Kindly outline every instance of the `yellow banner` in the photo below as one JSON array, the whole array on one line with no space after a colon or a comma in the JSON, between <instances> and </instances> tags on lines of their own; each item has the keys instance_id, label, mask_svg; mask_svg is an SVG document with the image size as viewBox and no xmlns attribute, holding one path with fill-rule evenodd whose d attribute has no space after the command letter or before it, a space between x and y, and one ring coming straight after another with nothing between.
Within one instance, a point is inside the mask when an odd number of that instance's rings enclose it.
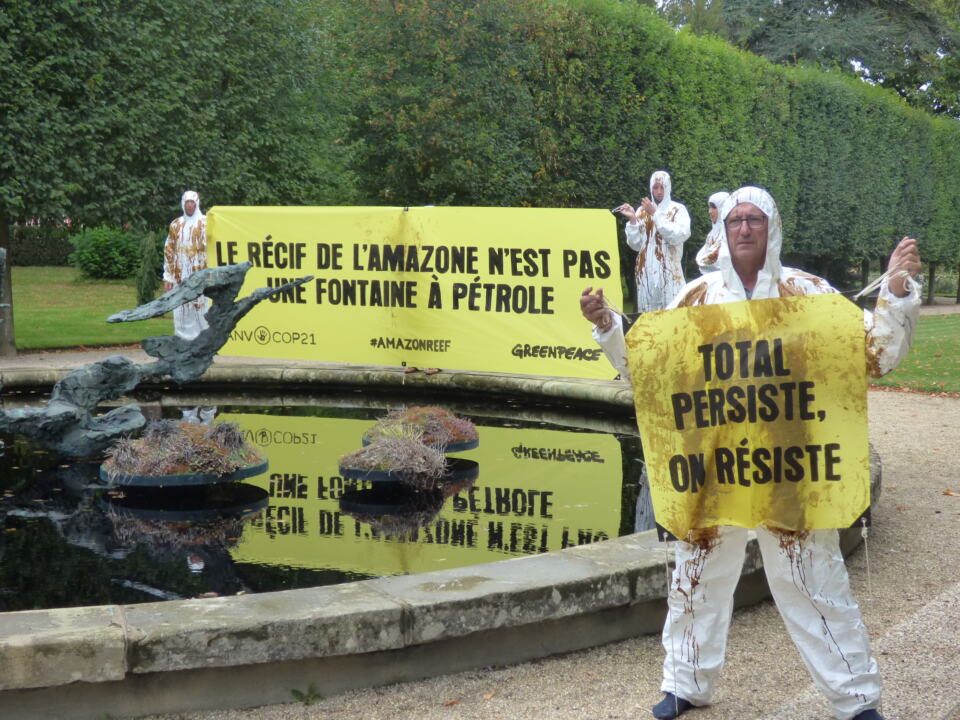
<instances>
[{"instance_id":1,"label":"yellow banner","mask_svg":"<svg viewBox=\"0 0 960 720\"><path fill-rule=\"evenodd\" d=\"M694 307L643 314L627 335L628 362L634 390L637 416L658 524L683 539L690 529L724 525L751 527L766 525L797 531L850 526L869 506L869 478L863 312L840 295L817 295Z\"/></svg>"},{"instance_id":2,"label":"yellow banner","mask_svg":"<svg viewBox=\"0 0 960 720\"><path fill-rule=\"evenodd\" d=\"M472 565L599 541L618 535L621 517L622 460L619 442L613 435L479 426L480 446L456 455L479 462L480 478L445 500L435 515L407 541L387 537L371 523L342 512L339 501L344 492L357 486L339 475L338 458L361 447L361 435L375 420L225 414L217 420L237 422L247 439L265 450L271 464L267 474L245 481L262 487L270 493L269 507L246 527L237 545L229 550L235 561L344 571L379 576Z\"/></svg>"},{"instance_id":3,"label":"yellow banner","mask_svg":"<svg viewBox=\"0 0 960 720\"><path fill-rule=\"evenodd\" d=\"M585 286L602 286L612 302L622 306L614 217L602 210L439 207L387 208L382 207L215 207L208 214L208 260L212 266L252 261L243 292L309 275L315 280L263 303L240 322L222 351L226 355L304 359L363 364L402 365L588 378L609 378L610 370L580 314L577 299Z\"/></svg>"}]
</instances>

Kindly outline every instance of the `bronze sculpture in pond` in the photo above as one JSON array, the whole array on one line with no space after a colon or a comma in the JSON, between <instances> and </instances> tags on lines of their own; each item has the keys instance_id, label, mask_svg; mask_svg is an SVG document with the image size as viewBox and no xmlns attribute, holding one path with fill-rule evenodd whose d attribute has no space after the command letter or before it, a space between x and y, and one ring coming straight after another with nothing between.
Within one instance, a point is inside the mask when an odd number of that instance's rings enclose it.
<instances>
[{"instance_id":1,"label":"bronze sculpture in pond","mask_svg":"<svg viewBox=\"0 0 960 720\"><path fill-rule=\"evenodd\" d=\"M235 301L251 263L200 270L180 285L136 309L123 311L109 317L107 322L128 322L160 316L203 295L211 299L212 304L205 314L209 326L191 341L174 335L145 338L140 345L156 361L140 365L120 355L114 355L71 372L56 383L45 406L38 408L19 408L0 412L0 431L24 435L66 456L87 457L100 454L120 438L144 426L145 419L136 403L125 404L100 415L93 415L100 404L123 396L143 381L168 376L178 383L195 380L206 371L236 325L256 304L273 295L311 280L311 275L274 288L260 288L245 297Z\"/></svg>"}]
</instances>

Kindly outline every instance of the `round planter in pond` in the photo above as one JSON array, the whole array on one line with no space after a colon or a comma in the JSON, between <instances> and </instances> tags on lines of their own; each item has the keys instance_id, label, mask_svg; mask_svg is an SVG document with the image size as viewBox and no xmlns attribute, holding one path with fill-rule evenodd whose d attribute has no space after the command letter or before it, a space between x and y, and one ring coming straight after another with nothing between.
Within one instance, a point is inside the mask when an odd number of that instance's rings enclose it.
<instances>
[{"instance_id":1,"label":"round planter in pond","mask_svg":"<svg viewBox=\"0 0 960 720\"><path fill-rule=\"evenodd\" d=\"M460 442L450 443L442 446L442 452L445 454L468 451L477 448L479 445L479 438ZM363 435L362 440L362 445L366 446L370 444L372 440Z\"/></svg>"},{"instance_id":2,"label":"round planter in pond","mask_svg":"<svg viewBox=\"0 0 960 720\"><path fill-rule=\"evenodd\" d=\"M408 471L398 470L371 470L339 466L339 472L343 478L360 480L376 484L387 483L398 483L414 486L418 485L416 474ZM450 458L448 462L447 471L437 480L436 485L441 486L447 483L458 483L478 477L479 473L479 464L475 461L459 458Z\"/></svg>"},{"instance_id":3,"label":"round planter in pond","mask_svg":"<svg viewBox=\"0 0 960 720\"><path fill-rule=\"evenodd\" d=\"M189 473L170 475L136 475L116 474L111 478L102 464L100 467L100 478L109 484L123 486L154 487L166 487L207 485L230 482L255 476L266 472L268 465L268 459L261 463L246 467L224 475L217 475L210 473Z\"/></svg>"},{"instance_id":4,"label":"round planter in pond","mask_svg":"<svg viewBox=\"0 0 960 720\"><path fill-rule=\"evenodd\" d=\"M342 477L348 479L354 479L376 484L387 483L394 483L413 484L416 479L416 474L408 471L396 470L367 469L339 466L339 472Z\"/></svg>"}]
</instances>

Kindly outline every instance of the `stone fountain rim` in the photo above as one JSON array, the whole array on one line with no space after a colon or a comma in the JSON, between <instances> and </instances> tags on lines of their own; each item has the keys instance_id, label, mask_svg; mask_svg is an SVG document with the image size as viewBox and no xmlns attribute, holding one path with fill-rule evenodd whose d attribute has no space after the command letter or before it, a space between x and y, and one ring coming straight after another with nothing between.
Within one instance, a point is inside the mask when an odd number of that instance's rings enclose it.
<instances>
[{"instance_id":1,"label":"stone fountain rim","mask_svg":"<svg viewBox=\"0 0 960 720\"><path fill-rule=\"evenodd\" d=\"M78 683L121 683L165 673L233 668L333 658L389 656L502 631L580 623L592 616L645 612L650 618L625 624L622 632L607 630L562 646L555 641L544 646L542 655L608 642L644 632L660 631L666 586L665 553L653 530L535 556L414 575L379 578L332 586L228 597L0 613L0 709L8 697L30 687L51 690ZM182 386L188 391L250 383L260 386L292 386L331 389L366 387L534 396L608 408L618 416L633 415L632 390L621 382L458 371L423 377L384 367L310 363L299 365L269 361L235 364L220 359L198 381ZM70 368L15 368L0 370L0 380L5 388L40 388L53 386ZM763 576L759 553L751 540L743 576ZM285 701L264 689L259 695L236 698L240 703ZM876 498L879 491L880 459L871 453L871 475ZM859 530L842 532L845 551L859 543ZM516 651L513 662L540 656L527 647ZM386 675L373 684L405 679ZM764 592L753 592L749 602L764 598ZM184 699L182 709L199 706Z\"/></svg>"}]
</instances>

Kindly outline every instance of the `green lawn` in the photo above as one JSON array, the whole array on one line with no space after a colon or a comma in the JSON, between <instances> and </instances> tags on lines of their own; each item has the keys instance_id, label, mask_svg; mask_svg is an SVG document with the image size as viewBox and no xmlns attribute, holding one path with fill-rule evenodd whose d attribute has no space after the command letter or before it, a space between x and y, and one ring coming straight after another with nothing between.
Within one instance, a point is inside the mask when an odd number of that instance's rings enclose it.
<instances>
[{"instance_id":1,"label":"green lawn","mask_svg":"<svg viewBox=\"0 0 960 720\"><path fill-rule=\"evenodd\" d=\"M872 384L909 388L922 391L945 392L960 392L960 314L924 316L920 319L913 346L908 355L895 371L879 379L871 379Z\"/></svg>"},{"instance_id":2,"label":"green lawn","mask_svg":"<svg viewBox=\"0 0 960 720\"><path fill-rule=\"evenodd\" d=\"M137 306L134 280L89 280L81 277L78 271L71 267L12 267L14 325L17 348L22 349L133 344L148 336L173 334L172 319L168 317L128 323L107 323L106 318L115 312Z\"/></svg>"}]
</instances>

